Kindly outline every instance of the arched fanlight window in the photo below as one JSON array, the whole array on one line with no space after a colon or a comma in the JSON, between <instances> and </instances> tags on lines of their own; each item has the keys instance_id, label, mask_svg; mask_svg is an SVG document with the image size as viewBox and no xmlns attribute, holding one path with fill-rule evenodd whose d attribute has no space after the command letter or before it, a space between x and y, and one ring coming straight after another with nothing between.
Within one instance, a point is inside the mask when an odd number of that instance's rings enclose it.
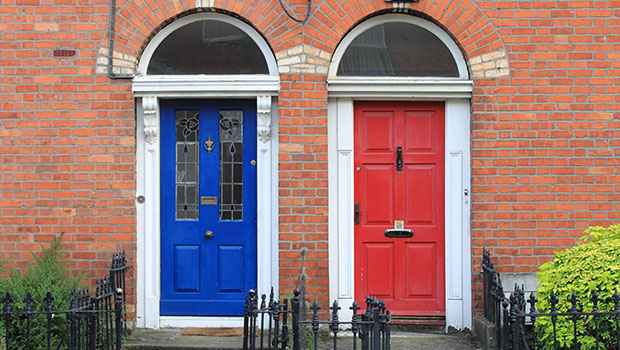
<instances>
[{"instance_id":1,"label":"arched fanlight window","mask_svg":"<svg viewBox=\"0 0 620 350\"><path fill-rule=\"evenodd\" d=\"M459 70L451 52L437 36L429 31L415 24L397 21L378 24L368 29L353 39L341 58L337 71L337 76L384 76L407 77L459 77Z\"/></svg>"},{"instance_id":2,"label":"arched fanlight window","mask_svg":"<svg viewBox=\"0 0 620 350\"><path fill-rule=\"evenodd\" d=\"M165 38L161 44L156 48L148 64L147 75L213 74L269 74L267 63L260 49L252 38L239 28L229 23L213 19L207 19L190 23L176 30Z\"/></svg>"}]
</instances>

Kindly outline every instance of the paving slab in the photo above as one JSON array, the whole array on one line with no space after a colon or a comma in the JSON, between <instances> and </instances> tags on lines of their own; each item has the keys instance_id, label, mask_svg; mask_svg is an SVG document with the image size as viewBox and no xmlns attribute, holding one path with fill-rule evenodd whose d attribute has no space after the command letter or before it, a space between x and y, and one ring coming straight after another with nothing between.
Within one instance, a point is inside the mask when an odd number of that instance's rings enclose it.
<instances>
[{"instance_id":1,"label":"paving slab","mask_svg":"<svg viewBox=\"0 0 620 350\"><path fill-rule=\"evenodd\" d=\"M160 329L158 330L137 330L131 335L126 338L123 348L127 350L236 350L242 350L243 338L239 337L224 337L181 335L181 329ZM399 332L392 332L391 339L391 350L477 350L481 349L469 333L459 332L454 332L450 334L440 334L409 332ZM353 349L351 336L339 336L337 340L338 349L344 350ZM333 350L333 338L323 335L319 341L318 350ZM360 345L358 339L357 350Z\"/></svg>"},{"instance_id":2,"label":"paving slab","mask_svg":"<svg viewBox=\"0 0 620 350\"><path fill-rule=\"evenodd\" d=\"M243 338L239 337L223 337L203 336L181 335L181 329L173 328L165 328L167 329L149 330L137 330L125 339L122 349L129 350L159 350L157 349L168 350L233 350L242 349Z\"/></svg>"}]
</instances>

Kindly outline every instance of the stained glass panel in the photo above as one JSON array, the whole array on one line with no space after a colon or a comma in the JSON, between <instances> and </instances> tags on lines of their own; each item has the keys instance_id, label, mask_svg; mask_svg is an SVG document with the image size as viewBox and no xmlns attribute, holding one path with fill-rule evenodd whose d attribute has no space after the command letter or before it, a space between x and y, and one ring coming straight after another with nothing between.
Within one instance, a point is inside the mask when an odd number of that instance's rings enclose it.
<instances>
[{"instance_id":1,"label":"stained glass panel","mask_svg":"<svg viewBox=\"0 0 620 350\"><path fill-rule=\"evenodd\" d=\"M176 148L175 152L176 156L175 178L176 190L176 209L175 211L177 220L198 220L199 214L199 204L198 200L199 192L199 141L199 110L177 110L175 115L176 119Z\"/></svg>"},{"instance_id":2,"label":"stained glass panel","mask_svg":"<svg viewBox=\"0 0 620 350\"><path fill-rule=\"evenodd\" d=\"M243 208L243 173L242 169L243 159L243 112L240 110L220 110L220 117L219 121L220 129L220 221L242 220Z\"/></svg>"}]
</instances>

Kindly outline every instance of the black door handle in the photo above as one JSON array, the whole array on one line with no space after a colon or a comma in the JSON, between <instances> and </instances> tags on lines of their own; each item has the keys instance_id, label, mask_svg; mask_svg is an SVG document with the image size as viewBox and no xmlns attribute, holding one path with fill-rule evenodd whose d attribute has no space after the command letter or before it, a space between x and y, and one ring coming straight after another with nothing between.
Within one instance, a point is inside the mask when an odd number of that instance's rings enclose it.
<instances>
[{"instance_id":1,"label":"black door handle","mask_svg":"<svg viewBox=\"0 0 620 350\"><path fill-rule=\"evenodd\" d=\"M402 147L398 146L400 147L397 147L397 151L396 166L396 170L398 171L402 171L403 167L402 152Z\"/></svg>"},{"instance_id":2,"label":"black door handle","mask_svg":"<svg viewBox=\"0 0 620 350\"><path fill-rule=\"evenodd\" d=\"M359 219L360 212L359 209L359 203L355 203L354 206L354 221L355 225L358 225L360 220Z\"/></svg>"}]
</instances>

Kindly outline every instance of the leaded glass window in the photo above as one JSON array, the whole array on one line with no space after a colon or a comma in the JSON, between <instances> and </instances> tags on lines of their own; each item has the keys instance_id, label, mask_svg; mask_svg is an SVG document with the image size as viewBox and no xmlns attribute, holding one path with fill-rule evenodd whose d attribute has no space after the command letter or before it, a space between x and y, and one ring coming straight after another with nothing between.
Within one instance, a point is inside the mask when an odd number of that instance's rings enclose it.
<instances>
[{"instance_id":1,"label":"leaded glass window","mask_svg":"<svg viewBox=\"0 0 620 350\"><path fill-rule=\"evenodd\" d=\"M176 189L176 220L198 220L199 216L199 139L199 110L176 110L176 131L175 129L176 139L175 149L176 157L175 179Z\"/></svg>"},{"instance_id":2,"label":"leaded glass window","mask_svg":"<svg viewBox=\"0 0 620 350\"><path fill-rule=\"evenodd\" d=\"M402 22L391 22L377 25L367 30L355 38L347 48L343 55L337 71L337 76L387 76L410 77L458 77L459 73L455 60L447 47L436 35L421 27L410 23Z\"/></svg>"},{"instance_id":3,"label":"leaded glass window","mask_svg":"<svg viewBox=\"0 0 620 350\"><path fill-rule=\"evenodd\" d=\"M266 61L259 47L245 32L233 25L222 21L209 19L190 23L178 29L165 38L155 51L148 65L147 74L175 75L182 74L269 74Z\"/></svg>"},{"instance_id":4,"label":"leaded glass window","mask_svg":"<svg viewBox=\"0 0 620 350\"><path fill-rule=\"evenodd\" d=\"M238 220L242 220L243 208L243 111L239 110L220 110L219 116L220 140L220 206L220 221Z\"/></svg>"}]
</instances>

